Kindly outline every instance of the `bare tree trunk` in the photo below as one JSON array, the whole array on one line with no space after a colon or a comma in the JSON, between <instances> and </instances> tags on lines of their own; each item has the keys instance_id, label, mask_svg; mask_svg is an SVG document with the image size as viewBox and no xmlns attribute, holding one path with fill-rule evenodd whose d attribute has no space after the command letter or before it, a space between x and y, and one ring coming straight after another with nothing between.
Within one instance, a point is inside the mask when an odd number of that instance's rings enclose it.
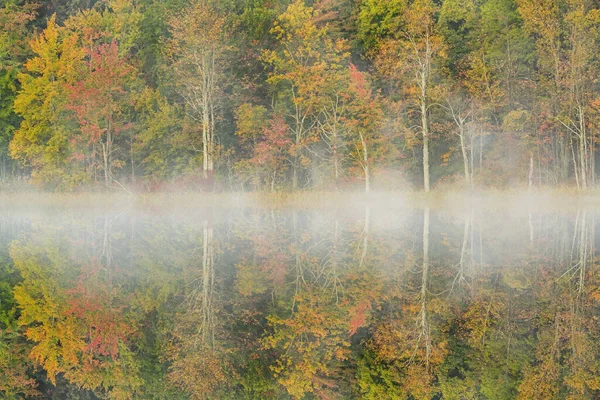
<instances>
[{"instance_id":1,"label":"bare tree trunk","mask_svg":"<svg viewBox=\"0 0 600 400\"><path fill-rule=\"evenodd\" d=\"M135 172L134 157L134 153L133 136L130 141L130 152L131 172L131 182L134 183L136 179L135 178Z\"/></svg>"},{"instance_id":2,"label":"bare tree trunk","mask_svg":"<svg viewBox=\"0 0 600 400\"><path fill-rule=\"evenodd\" d=\"M590 159L591 167L590 165L591 183L592 187L596 186L595 185L596 174L595 169L595 137L594 130L595 132L595 127L596 126L592 127L591 137L590 150Z\"/></svg>"},{"instance_id":3,"label":"bare tree trunk","mask_svg":"<svg viewBox=\"0 0 600 400\"><path fill-rule=\"evenodd\" d=\"M294 191L297 190L298 186L298 175L297 158L298 157L294 156L293 164L292 169L293 169L292 174L292 188Z\"/></svg>"},{"instance_id":4,"label":"bare tree trunk","mask_svg":"<svg viewBox=\"0 0 600 400\"><path fill-rule=\"evenodd\" d=\"M587 180L586 155L587 151L585 123L583 111L581 107L579 107L579 120L580 126L579 130L580 148L580 157L581 177L582 189L585 191L587 188Z\"/></svg>"},{"instance_id":5,"label":"bare tree trunk","mask_svg":"<svg viewBox=\"0 0 600 400\"><path fill-rule=\"evenodd\" d=\"M102 144L103 156L103 166L104 174L105 186L109 186L109 167L107 144Z\"/></svg>"},{"instance_id":6,"label":"bare tree trunk","mask_svg":"<svg viewBox=\"0 0 600 400\"><path fill-rule=\"evenodd\" d=\"M530 152L529 175L528 173L528 185L529 189L531 189L533 185L534 164L533 153L534 152Z\"/></svg>"},{"instance_id":7,"label":"bare tree trunk","mask_svg":"<svg viewBox=\"0 0 600 400\"><path fill-rule=\"evenodd\" d=\"M469 161L466 147L464 137L464 126L459 126L460 132L460 141L461 149L463 160L463 165L466 184L469 185L471 184L471 180L469 168Z\"/></svg>"},{"instance_id":8,"label":"bare tree trunk","mask_svg":"<svg viewBox=\"0 0 600 400\"><path fill-rule=\"evenodd\" d=\"M203 95L202 126L203 158L203 178L206 179L208 178L209 164L209 126L210 126L208 105L207 96L206 92Z\"/></svg>"},{"instance_id":9,"label":"bare tree trunk","mask_svg":"<svg viewBox=\"0 0 600 400\"><path fill-rule=\"evenodd\" d=\"M367 144L365 139L361 132L359 133L361 141L363 157L363 166L365 181L365 193L369 194L370 190L370 169L368 157L368 153Z\"/></svg>"},{"instance_id":10,"label":"bare tree trunk","mask_svg":"<svg viewBox=\"0 0 600 400\"><path fill-rule=\"evenodd\" d=\"M424 55L422 61L419 61L420 67L420 81L419 83L420 93L421 129L422 129L423 145L423 154L422 158L423 163L424 185L424 191L429 193L430 189L429 155L429 125L428 116L427 91L429 83L429 79L431 51L429 37L426 37L426 50Z\"/></svg>"},{"instance_id":11,"label":"bare tree trunk","mask_svg":"<svg viewBox=\"0 0 600 400\"><path fill-rule=\"evenodd\" d=\"M340 171L339 162L338 147L337 149L338 142L337 144L338 137L337 126L334 126L332 140L332 150L333 156L332 154L334 165L334 170L335 182L336 190L338 185L339 177L339 169Z\"/></svg>"},{"instance_id":12,"label":"bare tree trunk","mask_svg":"<svg viewBox=\"0 0 600 400\"><path fill-rule=\"evenodd\" d=\"M423 138L423 160L424 186L424 191L429 193L430 189L430 183L429 160L429 134L427 112L427 103L425 98L426 92L425 86L422 88L421 111L422 134ZM423 81L423 85L427 85L425 81Z\"/></svg>"},{"instance_id":13,"label":"bare tree trunk","mask_svg":"<svg viewBox=\"0 0 600 400\"><path fill-rule=\"evenodd\" d=\"M579 176L579 167L576 160L573 143L571 142L570 146L573 160L573 165L576 183L578 191L582 189L581 188Z\"/></svg>"}]
</instances>

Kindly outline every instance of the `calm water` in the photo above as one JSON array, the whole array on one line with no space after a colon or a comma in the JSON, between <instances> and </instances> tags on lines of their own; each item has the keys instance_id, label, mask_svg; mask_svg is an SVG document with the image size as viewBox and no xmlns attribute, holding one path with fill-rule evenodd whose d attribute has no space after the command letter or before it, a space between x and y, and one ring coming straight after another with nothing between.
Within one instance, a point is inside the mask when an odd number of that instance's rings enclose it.
<instances>
[{"instance_id":1,"label":"calm water","mask_svg":"<svg viewBox=\"0 0 600 400\"><path fill-rule=\"evenodd\" d=\"M0 398L94 399L99 398L171 399L309 398L424 399L591 399L600 397L600 275L596 247L599 218L593 209L555 212L526 209L394 209L360 206L344 210L195 209L164 212L155 209L100 212L53 211L49 212L10 211L0 214Z\"/></svg>"}]
</instances>

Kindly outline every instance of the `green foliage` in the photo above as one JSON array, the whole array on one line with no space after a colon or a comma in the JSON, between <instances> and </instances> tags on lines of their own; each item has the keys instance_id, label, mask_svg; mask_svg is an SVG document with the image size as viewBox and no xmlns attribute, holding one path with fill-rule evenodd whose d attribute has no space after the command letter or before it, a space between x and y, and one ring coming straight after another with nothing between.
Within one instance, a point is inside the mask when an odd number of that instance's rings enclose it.
<instances>
[{"instance_id":1,"label":"green foliage","mask_svg":"<svg viewBox=\"0 0 600 400\"><path fill-rule=\"evenodd\" d=\"M39 182L57 187L68 188L79 181L78 171L70 161L69 124L65 106L66 102L66 85L74 81L84 53L77 46L77 37L65 34L63 29L59 28L52 17L44 31L36 40L31 42L32 51L37 55L26 63L27 73L18 74L21 89L15 100L14 110L23 119L10 144L11 156L32 168L33 178Z\"/></svg>"}]
</instances>

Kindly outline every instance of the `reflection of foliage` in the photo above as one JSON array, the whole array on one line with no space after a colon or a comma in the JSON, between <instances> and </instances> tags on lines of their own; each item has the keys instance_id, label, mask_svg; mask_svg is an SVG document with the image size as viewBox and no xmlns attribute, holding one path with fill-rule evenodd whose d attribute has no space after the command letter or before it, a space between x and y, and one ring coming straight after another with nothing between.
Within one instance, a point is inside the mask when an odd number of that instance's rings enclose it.
<instances>
[{"instance_id":1,"label":"reflection of foliage","mask_svg":"<svg viewBox=\"0 0 600 400\"><path fill-rule=\"evenodd\" d=\"M276 316L269 316L269 322L273 330L273 334L263 338L264 349L275 349L281 355L271 367L278 380L294 398L302 398L305 394L310 393L326 397L332 393L340 390L339 385L335 378L340 373L343 362L348 359L350 345L347 332L348 328L346 314L342 308L337 306L330 295L318 291L314 293L306 292L297 295L295 299L297 308L291 318L283 318Z\"/></svg>"},{"instance_id":2,"label":"reflection of foliage","mask_svg":"<svg viewBox=\"0 0 600 400\"><path fill-rule=\"evenodd\" d=\"M116 398L129 397L141 383L138 377L138 363L126 340L134 337L135 324L126 319L131 315L121 306L117 306L126 293L110 280L110 271L92 262L92 274L88 275L84 266L80 279L75 278L80 265L67 259L65 248L49 242L16 243L11 246L11 255L24 280L15 289L15 297L22 312L17 323L25 328L24 336L34 343L30 355L35 362L44 368L51 382L56 383L57 374L61 374L71 382L83 388L101 390ZM103 270L104 274L97 271Z\"/></svg>"},{"instance_id":3,"label":"reflection of foliage","mask_svg":"<svg viewBox=\"0 0 600 400\"><path fill-rule=\"evenodd\" d=\"M30 361L27 358L28 345L23 342L23 338L14 331L4 330L0 330L0 395L6 399L16 399L26 397L36 397L40 393L36 390L37 384L30 374L32 366Z\"/></svg>"},{"instance_id":4,"label":"reflection of foliage","mask_svg":"<svg viewBox=\"0 0 600 400\"><path fill-rule=\"evenodd\" d=\"M464 229L457 228L454 237L431 232L428 263L419 262L421 232L380 230L377 225L325 217L316 222L304 213L273 212L255 215L245 221L227 225L206 221L200 228L196 222L119 224L107 218L37 229L9 247L14 266L7 260L0 278L10 290L1 291L4 321L0 333L0 396L16 399L43 393L52 381L57 385L54 396L95 396L101 398L315 398L418 399L595 398L599 392L598 270L592 251L592 230L580 214L575 233L568 229L563 243L576 250L559 259L554 257L519 258L496 268L486 268L477 263L477 240L459 241Z\"/></svg>"}]
</instances>

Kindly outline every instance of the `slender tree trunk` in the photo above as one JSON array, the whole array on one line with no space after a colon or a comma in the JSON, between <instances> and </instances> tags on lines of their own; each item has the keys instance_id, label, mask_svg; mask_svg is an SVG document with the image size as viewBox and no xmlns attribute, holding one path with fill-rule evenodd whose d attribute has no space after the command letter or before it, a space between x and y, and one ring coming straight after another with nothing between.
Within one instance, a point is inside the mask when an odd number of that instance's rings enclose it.
<instances>
[{"instance_id":1,"label":"slender tree trunk","mask_svg":"<svg viewBox=\"0 0 600 400\"><path fill-rule=\"evenodd\" d=\"M363 160L363 166L365 181L365 193L370 193L370 169L368 157L368 153L367 144L365 139L361 132L360 137L362 146Z\"/></svg>"},{"instance_id":2,"label":"slender tree trunk","mask_svg":"<svg viewBox=\"0 0 600 400\"><path fill-rule=\"evenodd\" d=\"M469 167L469 161L466 147L464 137L464 126L460 126L460 142L463 160L463 164L465 179L467 185L470 185L471 181Z\"/></svg>"},{"instance_id":3,"label":"slender tree trunk","mask_svg":"<svg viewBox=\"0 0 600 400\"><path fill-rule=\"evenodd\" d=\"M297 190L298 184L298 175L297 158L298 157L294 156L292 170L292 188L294 191Z\"/></svg>"},{"instance_id":4,"label":"slender tree trunk","mask_svg":"<svg viewBox=\"0 0 600 400\"><path fill-rule=\"evenodd\" d=\"M103 154L103 165L104 175L105 185L109 187L109 180L108 163L107 144L103 144L102 146Z\"/></svg>"},{"instance_id":5,"label":"slender tree trunk","mask_svg":"<svg viewBox=\"0 0 600 400\"><path fill-rule=\"evenodd\" d=\"M106 134L106 170L105 168L106 176L106 184L108 185L112 184L112 144L113 140L112 135L112 115L109 115L108 128Z\"/></svg>"},{"instance_id":6,"label":"slender tree trunk","mask_svg":"<svg viewBox=\"0 0 600 400\"><path fill-rule=\"evenodd\" d=\"M135 183L135 174L134 155L134 151L133 138L132 136L130 143L130 152L131 172L131 182L134 183Z\"/></svg>"},{"instance_id":7,"label":"slender tree trunk","mask_svg":"<svg viewBox=\"0 0 600 400\"><path fill-rule=\"evenodd\" d=\"M335 185L336 189L337 189L339 178L339 158L337 146L338 144L337 142L338 140L337 123L338 122L334 121L334 127L332 137L332 154L334 165L334 169ZM334 117L337 118L337 116Z\"/></svg>"},{"instance_id":8,"label":"slender tree trunk","mask_svg":"<svg viewBox=\"0 0 600 400\"><path fill-rule=\"evenodd\" d=\"M580 132L579 136L580 142L580 157L581 177L582 189L585 191L587 188L587 174L586 161L587 145L584 115L580 106L579 109L579 114Z\"/></svg>"},{"instance_id":9,"label":"slender tree trunk","mask_svg":"<svg viewBox=\"0 0 600 400\"><path fill-rule=\"evenodd\" d=\"M531 189L533 185L534 164L533 152L530 152L529 172L528 177L528 185L529 189Z\"/></svg>"},{"instance_id":10,"label":"slender tree trunk","mask_svg":"<svg viewBox=\"0 0 600 400\"><path fill-rule=\"evenodd\" d=\"M215 145L215 106L214 101L216 65L214 56L211 56L211 61L209 77L208 88L208 92L209 96L208 101L208 107L210 111L209 119L210 118L209 132L208 139L209 137L208 160L208 173L212 178L214 171Z\"/></svg>"},{"instance_id":11,"label":"slender tree trunk","mask_svg":"<svg viewBox=\"0 0 600 400\"><path fill-rule=\"evenodd\" d=\"M422 89L421 110L422 136L423 134L423 160L424 188L425 193L430 191L430 183L429 160L429 133L427 111L427 104L425 96L426 94L426 90L425 86L423 86ZM423 85L426 85L425 76L424 74L423 80L422 85Z\"/></svg>"},{"instance_id":12,"label":"slender tree trunk","mask_svg":"<svg viewBox=\"0 0 600 400\"><path fill-rule=\"evenodd\" d=\"M592 129L591 133L590 154L590 162L591 166L590 167L591 183L592 187L595 187L596 172L595 171L595 133L594 135L595 130L595 126L593 126Z\"/></svg>"},{"instance_id":13,"label":"slender tree trunk","mask_svg":"<svg viewBox=\"0 0 600 400\"><path fill-rule=\"evenodd\" d=\"M482 165L483 167L483 135L480 131L479 150L479 169L480 173L479 173L481 176L481 171L483 170ZM473 158L471 161L471 166L472 166L471 170L473 171Z\"/></svg>"},{"instance_id":14,"label":"slender tree trunk","mask_svg":"<svg viewBox=\"0 0 600 400\"><path fill-rule=\"evenodd\" d=\"M573 143L571 142L570 146L572 155L574 172L575 176L576 184L578 191L582 189L581 188L579 176L579 168L575 155Z\"/></svg>"},{"instance_id":15,"label":"slender tree trunk","mask_svg":"<svg viewBox=\"0 0 600 400\"><path fill-rule=\"evenodd\" d=\"M207 98L207 94L204 94L202 116L202 130L203 152L203 178L206 179L208 178L209 164L209 135L210 137L209 129L210 125L209 116L208 103Z\"/></svg>"}]
</instances>

